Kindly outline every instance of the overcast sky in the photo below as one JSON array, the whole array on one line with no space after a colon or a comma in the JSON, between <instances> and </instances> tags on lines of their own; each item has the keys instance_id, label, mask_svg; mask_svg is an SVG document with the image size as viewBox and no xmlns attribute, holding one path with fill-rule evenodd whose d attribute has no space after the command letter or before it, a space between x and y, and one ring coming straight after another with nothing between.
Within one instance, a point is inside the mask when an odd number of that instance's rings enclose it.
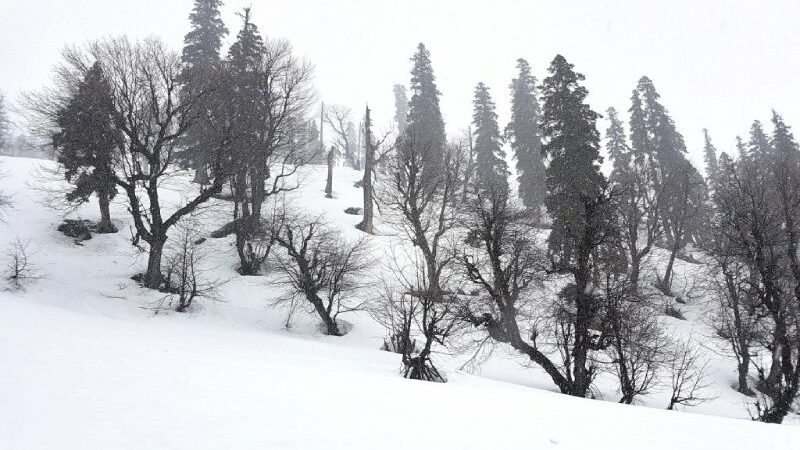
<instances>
[{"instance_id":1,"label":"overcast sky","mask_svg":"<svg viewBox=\"0 0 800 450\"><path fill-rule=\"evenodd\" d=\"M448 133L455 136L470 123L472 91L479 80L491 87L503 128L509 117L509 86L517 57L527 58L541 81L553 56L560 52L586 76L590 104L601 113L610 105L627 112L631 92L641 74L651 77L687 142L694 162L702 162L702 128L708 128L719 150L732 150L736 134L745 135L753 118L768 121L771 107L779 110L790 124L800 127L800 62L799 1L686 0L682 1L598 0L460 1L274 0L226 0L223 15L233 38L241 23L234 13L245 6L252 5L254 21L265 36L290 38L297 52L315 64L317 91L325 102L347 104L360 114L366 101L373 107L378 129L389 127L393 110L392 84L408 84L411 57L419 41L430 49ZM181 48L193 0L0 0L0 88L12 101L20 91L40 88L46 81L63 45L124 33L137 37L158 35L177 50ZM600 121L599 128L604 131L607 123Z\"/></svg>"}]
</instances>

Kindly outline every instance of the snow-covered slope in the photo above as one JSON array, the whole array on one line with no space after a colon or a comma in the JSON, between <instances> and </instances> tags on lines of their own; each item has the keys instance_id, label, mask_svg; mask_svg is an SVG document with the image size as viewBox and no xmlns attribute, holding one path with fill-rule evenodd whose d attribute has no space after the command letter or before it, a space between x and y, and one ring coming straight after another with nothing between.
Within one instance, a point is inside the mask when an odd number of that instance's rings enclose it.
<instances>
[{"instance_id":1,"label":"snow-covered slope","mask_svg":"<svg viewBox=\"0 0 800 450\"><path fill-rule=\"evenodd\" d=\"M716 400L694 409L702 415L573 398L547 391L553 387L538 369L522 367L523 361L500 347L475 376L458 370L463 356L440 357L450 382L442 385L401 379L398 356L378 350L384 332L364 314L344 317L355 325L351 333L339 339L318 334L314 317L298 315L286 329L286 310L269 305L281 292L267 277L240 277L234 272L236 257L228 239L208 240L210 276L226 280L220 302L200 302L192 313L153 312L163 296L140 288L130 279L147 261L129 242L128 221L122 202L113 208L121 233L96 236L79 247L55 230L61 215L39 204L46 194L27 185L41 161L3 157L0 189L14 198L15 206L0 225L0 251L18 237L28 242L40 277L20 292L0 291L0 449L232 448L362 449L659 448L796 448L800 441L800 429L711 416L747 417L744 398L728 387L734 382L733 363L720 357L713 359ZM291 200L313 211L322 212L354 237L357 217L344 214L344 207L359 205L360 191L352 186L359 173L343 169L337 170L337 199L322 199L322 168L307 170L303 189ZM227 219L221 203L205 212L202 223L211 230ZM675 332L703 337L700 321L675 322ZM95 220L95 205L87 205L74 214ZM379 256L392 237L375 238L375 254ZM664 399L654 394L647 404L663 409ZM613 401L613 387L600 387L600 393ZM687 306L689 318L697 319L700 313ZM178 191L164 193L178 199Z\"/></svg>"}]
</instances>

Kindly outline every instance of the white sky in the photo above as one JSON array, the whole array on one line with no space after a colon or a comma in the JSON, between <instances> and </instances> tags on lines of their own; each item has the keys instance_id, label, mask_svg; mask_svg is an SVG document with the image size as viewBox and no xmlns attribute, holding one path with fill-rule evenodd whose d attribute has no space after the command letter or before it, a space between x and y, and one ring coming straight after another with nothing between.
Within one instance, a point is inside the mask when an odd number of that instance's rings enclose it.
<instances>
[{"instance_id":1,"label":"white sky","mask_svg":"<svg viewBox=\"0 0 800 450\"><path fill-rule=\"evenodd\" d=\"M800 127L800 87L796 80L800 71L800 1L673 0L613 0L446 1L424 0L389 1L347 0L227 0L222 13L233 38L241 23L234 12L252 4L254 20L265 36L290 38L298 52L316 65L316 85L321 98L327 102L348 104L359 116L367 100L373 109L378 129L389 127L393 109L392 85L409 82L410 58L420 40L429 47L442 99L442 108L449 135L456 135L470 123L472 91L478 80L491 86L502 128L509 118L509 85L518 56L528 59L540 81L554 55L560 52L586 76L592 106L601 113L610 105L627 112L630 94L641 74L650 75L687 142L694 161L701 164L702 128L709 128L718 150L732 150L736 133L745 135L753 118L769 121L770 107L779 110L790 124ZM124 33L138 37L156 34L179 51L187 29L192 0L0 0L0 88L12 101L20 91L42 87L64 44ZM607 123L600 121L599 128L604 131Z\"/></svg>"}]
</instances>

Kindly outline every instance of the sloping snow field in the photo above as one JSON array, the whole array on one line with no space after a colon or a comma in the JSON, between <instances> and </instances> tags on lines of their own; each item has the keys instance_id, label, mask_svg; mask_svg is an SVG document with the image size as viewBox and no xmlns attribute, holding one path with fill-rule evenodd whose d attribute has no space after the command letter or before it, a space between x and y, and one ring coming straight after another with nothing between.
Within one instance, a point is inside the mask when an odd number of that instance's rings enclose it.
<instances>
[{"instance_id":1,"label":"sloping snow field","mask_svg":"<svg viewBox=\"0 0 800 450\"><path fill-rule=\"evenodd\" d=\"M355 328L341 339L319 335L313 316L299 314L286 329L286 310L270 305L282 288L269 283L271 276L243 278L235 274L236 256L229 239L207 240L209 276L226 281L219 302L201 301L191 313L155 312L163 296L138 287L129 277L144 267L147 258L130 245L129 221L121 198L112 210L121 232L114 235L98 235L78 246L55 230L62 215L39 204L46 194L30 187L41 161L3 157L0 189L14 198L14 210L7 211L0 227L0 251L17 238L28 241L40 277L20 292L0 291L0 449L568 449L788 449L800 446L800 427L768 425L747 421L747 399L728 387L735 382L735 364L710 352L715 400L685 412L665 411L666 393L646 399L648 407L617 405L613 384L599 380L599 394L608 401L577 399L551 392L553 386L539 369L524 367L525 361L500 347L475 375L457 369L469 355L439 356L450 382L438 384L405 380L398 375L398 355L378 351L384 331L363 314L344 316ZM343 214L344 207L360 204L360 190L352 186L360 173L338 168L335 183L338 198L325 200L322 167L306 170L304 187L289 200L321 213L356 237L359 217ZM708 333L701 321L701 304L687 306L688 321L675 321L673 330L702 341ZM230 216L222 202L204 212L201 222L211 231ZM392 239L384 235L373 240L379 277L380 258ZM87 205L71 215L96 220L96 205ZM178 192L164 192L177 200Z\"/></svg>"}]
</instances>

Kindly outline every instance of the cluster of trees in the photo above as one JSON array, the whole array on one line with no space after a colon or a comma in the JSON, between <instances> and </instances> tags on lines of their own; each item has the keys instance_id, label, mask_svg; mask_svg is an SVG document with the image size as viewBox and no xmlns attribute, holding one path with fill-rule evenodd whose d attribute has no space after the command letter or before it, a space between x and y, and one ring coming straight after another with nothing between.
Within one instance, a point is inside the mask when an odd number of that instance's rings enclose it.
<instances>
[{"instance_id":1,"label":"cluster of trees","mask_svg":"<svg viewBox=\"0 0 800 450\"><path fill-rule=\"evenodd\" d=\"M446 140L429 53L421 44L413 59L410 101L396 112L399 135L388 174L378 185L383 221L399 230L414 251L395 256L387 268L396 280L384 288L373 315L390 330L383 347L401 353L407 377L442 381L431 355L435 346L456 347L463 336L484 333L478 341L507 344L545 371L562 392L581 397L591 395L592 383L602 373L612 373L619 382L620 402L631 403L658 389L672 390L668 409L707 401L706 363L694 342L670 335L661 317L681 298L673 292L676 259L696 260L686 251L690 245L713 257L711 300L720 302L712 320L739 363L741 393L755 394L748 381L755 364L758 395L753 416L766 422L781 422L798 396L800 307L797 253L798 186L800 151L786 124L775 114L773 136L769 139L756 122L749 145L741 144L737 162L723 153L719 159L706 131L706 178L686 159L687 147L649 77L642 77L632 93L628 131L616 110L608 109L605 143L613 168L608 178L601 171L601 137L596 124L601 116L587 105L584 78L560 55L553 60L544 81L537 86L527 61L518 60L518 76L512 82L512 121L501 134L489 89L481 82L475 88L473 124L466 144ZM510 196L504 142L510 142L517 163L519 201ZM654 264L655 276L644 276L644 263L656 246L666 251L666 264ZM402 99L403 89L395 88L396 98Z\"/></svg>"},{"instance_id":2,"label":"cluster of trees","mask_svg":"<svg viewBox=\"0 0 800 450\"><path fill-rule=\"evenodd\" d=\"M134 243L148 243L149 259L142 285L178 294L177 310L187 310L194 298L215 291L199 279L197 238L184 230L187 219L214 197L232 202L233 217L214 237L234 235L241 275L256 275L271 255L290 294L280 301L315 311L330 336L347 333L340 313L366 308L388 329L384 347L400 354L405 377L445 382L434 361L437 348L453 348L478 334L480 342L507 345L545 371L562 393L586 398L600 373L610 374L618 380L621 403L632 403L658 389L671 389L669 408L705 401L705 365L693 343L671 336L663 326L664 298L672 299L676 259L687 257L687 245L703 248L713 261L716 308L713 323L739 364L739 391L758 395L754 414L761 420L779 423L791 409L800 385L800 263L796 252L800 218L800 148L778 114L773 115L774 135L768 138L758 122L735 158L718 154L706 132L706 178L688 161L686 145L650 79L642 77L632 93L627 130L615 109L607 110L606 150L614 166L608 177L602 171L600 115L587 104L584 79L562 55L555 56L539 85L528 62L520 58L511 85L511 122L501 129L489 87L479 82L474 91L472 126L465 140L447 139L429 50L421 43L413 56L409 89L394 85L396 140L375 137L369 107L357 127L348 108L330 104L312 112L311 65L294 57L287 41L264 39L245 8L237 37L223 58L221 45L228 31L219 14L220 0L196 0L181 56L154 38L136 43L120 37L65 50L52 90L28 97L28 107L38 119L36 128L50 140L72 188L66 200L81 204L94 195L99 199L102 232L115 232L108 203L120 194L125 198L135 229ZM333 166L339 154L354 168L363 170L363 233L374 234L374 207L380 207L382 220L406 244L393 248L385 264L383 289L377 295L356 295L365 285L368 240L347 241L321 218L297 214L276 195L297 188L297 167L328 159L327 195L331 195ZM193 169L198 186L187 189L181 204L165 206L159 186L185 169ZM657 246L667 251L666 265L652 277L645 276L644 263ZM509 142L516 165L518 195L512 195L504 144ZM171 231L177 228L180 235L164 271L161 258ZM333 135L334 147L325 153L321 136L325 123ZM757 370L757 383L750 383L751 365Z\"/></svg>"}]
</instances>

